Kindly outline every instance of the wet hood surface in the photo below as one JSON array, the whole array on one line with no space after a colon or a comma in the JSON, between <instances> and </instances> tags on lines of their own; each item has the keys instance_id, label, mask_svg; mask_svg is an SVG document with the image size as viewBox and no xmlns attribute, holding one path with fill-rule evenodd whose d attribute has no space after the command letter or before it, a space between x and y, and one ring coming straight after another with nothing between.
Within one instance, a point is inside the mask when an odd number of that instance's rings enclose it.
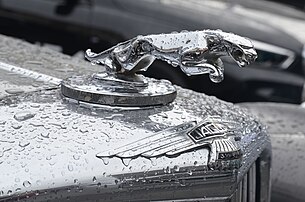
<instances>
[{"instance_id":1,"label":"wet hood surface","mask_svg":"<svg viewBox=\"0 0 305 202\"><path fill-rule=\"evenodd\" d=\"M233 122L235 134L243 136L258 129L257 122L245 115L244 111L232 105L204 95L186 90L179 89L177 98L175 102L167 106L126 111L121 109L87 108L86 103L78 104L72 103L62 98L59 90L42 91L40 92L9 97L2 100L0 109L2 114L0 122L1 140L0 170L3 175L1 182L1 189L6 191L38 187L42 188L59 187L66 183L73 184L75 180L79 181L101 177L105 175L113 175L127 172L141 172L152 169L162 169L168 166L173 167L200 165L207 165L209 151L206 146L196 153L190 153L181 152L182 154L174 158L166 157L162 152L156 156L132 158L141 155L135 146L126 159L115 157L111 154L103 154L104 158L97 158L98 153L111 150L139 141L138 150L142 147L143 139L167 130L173 127L179 128L183 123L200 122L208 117L221 117L221 120ZM146 142L148 147L154 144L161 144L167 139L154 142ZM168 132L168 139L173 138L169 136L174 132ZM190 128L182 129L185 134ZM184 138L188 139L187 135L179 134ZM157 152L158 148L153 150Z\"/></svg>"},{"instance_id":2,"label":"wet hood surface","mask_svg":"<svg viewBox=\"0 0 305 202\"><path fill-rule=\"evenodd\" d=\"M244 153L244 164L251 162L259 154L259 146L252 152L246 148L262 135L266 138L261 126L254 117L250 116L246 111L230 103L221 101L216 98L177 87L177 98L173 103L164 106L141 108L120 108L94 105L69 99L62 96L59 86L44 80L35 83L39 79L14 72L14 68L4 68L5 64L2 69L2 86L0 108L0 170L1 174L0 185L0 198L6 199L12 196L25 197L42 194L36 190L49 190L64 187L69 187L65 192L70 194L71 186L81 193L84 186L91 187L107 192L107 188L118 188L121 183L126 181L126 175L137 173L137 177L133 176L133 180L142 179L151 172L158 176L182 171L191 176L201 169L207 171L217 168L212 163L221 158L239 159ZM6 57L3 62L57 78L64 78L69 75L78 74L87 74L96 70L87 63L72 59L60 54L5 37L1 37L1 43L6 44L6 48L17 46L20 53L13 57L9 57L11 51L2 48L1 53ZM233 156L217 156L220 151L224 153L234 151ZM212 122L216 128L203 132ZM236 166L226 168L228 172L232 172ZM205 136L197 136L196 129L200 129L200 134ZM29 53L36 50L37 55ZM63 71L66 67L70 70Z\"/></svg>"}]
</instances>

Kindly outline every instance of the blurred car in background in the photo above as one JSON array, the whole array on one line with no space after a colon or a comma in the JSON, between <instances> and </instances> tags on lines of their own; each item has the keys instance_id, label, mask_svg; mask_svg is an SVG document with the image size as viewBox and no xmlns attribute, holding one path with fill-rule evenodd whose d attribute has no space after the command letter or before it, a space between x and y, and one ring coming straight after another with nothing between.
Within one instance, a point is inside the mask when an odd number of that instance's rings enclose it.
<instances>
[{"instance_id":1,"label":"blurred car in background","mask_svg":"<svg viewBox=\"0 0 305 202\"><path fill-rule=\"evenodd\" d=\"M248 1L227 1L223 0L213 1L208 0L204 1L162 0L158 1L148 0L141 1L133 0L106 0L102 1L92 0L1 0L0 20L3 27L1 31L2 34L14 36L35 43L56 45L57 49L64 53L72 55L83 55L83 51L90 47L97 53L121 41L134 37L138 34L158 33L185 30L220 29L229 32L233 32L248 37L253 41L259 56L256 63L241 71L236 70L235 65L229 60L225 60L225 80L219 85L212 84L206 76L187 77L177 68L173 68L162 62L156 62L146 75L159 78L166 78L177 84L190 89L212 95L227 101L235 102L252 101L269 101L295 103L301 103L304 83L304 45L295 37L288 34L277 26L271 24L264 20L258 18L255 12L262 13L266 8L266 1L262 6L258 3L252 4ZM265 11L272 16L270 8Z\"/></svg>"},{"instance_id":2,"label":"blurred car in background","mask_svg":"<svg viewBox=\"0 0 305 202\"><path fill-rule=\"evenodd\" d=\"M301 10L305 11L305 2L300 0L270 0L268 1L273 1L289 5Z\"/></svg>"}]
</instances>

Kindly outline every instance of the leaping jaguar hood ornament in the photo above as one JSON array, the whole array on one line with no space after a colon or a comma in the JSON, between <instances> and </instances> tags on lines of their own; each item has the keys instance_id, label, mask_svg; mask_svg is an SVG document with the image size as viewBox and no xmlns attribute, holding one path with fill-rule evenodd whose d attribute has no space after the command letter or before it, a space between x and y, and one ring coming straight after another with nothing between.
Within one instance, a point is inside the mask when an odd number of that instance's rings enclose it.
<instances>
[{"instance_id":1,"label":"leaping jaguar hood ornament","mask_svg":"<svg viewBox=\"0 0 305 202\"><path fill-rule=\"evenodd\" d=\"M221 82L224 77L224 66L220 58L222 56L230 56L241 68L249 64L257 58L257 54L250 40L232 33L227 33L220 30L206 30L202 31L183 31L178 33L162 34L155 35L139 36L119 44L109 49L97 54L88 49L85 56L89 60L93 63L99 63L106 66L108 70L120 74L130 75L138 71L145 71L152 64L155 59L159 59L165 61L174 66L179 66L184 73L189 76L204 74L208 73L210 78L213 82Z\"/></svg>"},{"instance_id":2,"label":"leaping jaguar hood ornament","mask_svg":"<svg viewBox=\"0 0 305 202\"><path fill-rule=\"evenodd\" d=\"M86 52L85 57L94 64L102 64L107 70L88 76L83 75L80 77L74 76L63 81L61 86L63 95L74 99L97 104L116 106L125 106L132 107L165 105L174 101L177 93L175 87L169 82L145 77L136 73L139 71L146 71L156 58L167 62L175 67L179 67L188 76L194 75L209 74L210 79L214 82L221 82L224 78L224 66L220 57L225 56L231 57L241 68L256 60L257 54L250 40L234 34L223 32L219 30L205 30L203 31L185 31L166 34L159 34L142 36L138 36L127 41L120 43L113 47L100 53L93 53L89 48Z\"/></svg>"}]
</instances>

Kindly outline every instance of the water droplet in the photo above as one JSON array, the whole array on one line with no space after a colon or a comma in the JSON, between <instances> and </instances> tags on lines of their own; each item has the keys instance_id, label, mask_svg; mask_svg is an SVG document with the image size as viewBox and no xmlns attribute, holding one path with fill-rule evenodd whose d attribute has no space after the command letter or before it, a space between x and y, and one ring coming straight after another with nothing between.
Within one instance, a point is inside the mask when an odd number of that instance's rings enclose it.
<instances>
[{"instance_id":1,"label":"water droplet","mask_svg":"<svg viewBox=\"0 0 305 202\"><path fill-rule=\"evenodd\" d=\"M21 128L22 126L22 125L18 123L14 123L12 126L12 128L16 129L16 130Z\"/></svg>"},{"instance_id":2,"label":"water droplet","mask_svg":"<svg viewBox=\"0 0 305 202\"><path fill-rule=\"evenodd\" d=\"M108 165L109 163L109 158L101 158L102 162L103 160L104 165Z\"/></svg>"},{"instance_id":3,"label":"water droplet","mask_svg":"<svg viewBox=\"0 0 305 202\"><path fill-rule=\"evenodd\" d=\"M71 171L73 171L73 167L70 163L68 166L68 170Z\"/></svg>"},{"instance_id":4,"label":"water droplet","mask_svg":"<svg viewBox=\"0 0 305 202\"><path fill-rule=\"evenodd\" d=\"M49 138L50 133L46 132L47 133L41 133L41 136L44 138Z\"/></svg>"},{"instance_id":5,"label":"water droplet","mask_svg":"<svg viewBox=\"0 0 305 202\"><path fill-rule=\"evenodd\" d=\"M122 158L122 160L121 158L122 162L126 167L129 166L130 163L132 159L126 158Z\"/></svg>"},{"instance_id":6,"label":"water droplet","mask_svg":"<svg viewBox=\"0 0 305 202\"><path fill-rule=\"evenodd\" d=\"M48 155L47 157L46 155L46 160L52 160L52 155Z\"/></svg>"},{"instance_id":7,"label":"water droplet","mask_svg":"<svg viewBox=\"0 0 305 202\"><path fill-rule=\"evenodd\" d=\"M292 144L293 142L293 140L289 140L288 142L287 140L287 144Z\"/></svg>"},{"instance_id":8,"label":"water droplet","mask_svg":"<svg viewBox=\"0 0 305 202\"><path fill-rule=\"evenodd\" d=\"M151 158L149 159L151 163L151 165L156 166L157 165L156 158Z\"/></svg>"},{"instance_id":9,"label":"water droplet","mask_svg":"<svg viewBox=\"0 0 305 202\"><path fill-rule=\"evenodd\" d=\"M85 133L89 131L85 128L81 128L79 131L83 133Z\"/></svg>"},{"instance_id":10,"label":"water droplet","mask_svg":"<svg viewBox=\"0 0 305 202\"><path fill-rule=\"evenodd\" d=\"M180 167L176 165L173 167L174 171L178 172L180 169Z\"/></svg>"},{"instance_id":11,"label":"water droplet","mask_svg":"<svg viewBox=\"0 0 305 202\"><path fill-rule=\"evenodd\" d=\"M166 173L170 173L170 169L168 165L166 168L163 168L163 172Z\"/></svg>"},{"instance_id":12,"label":"water droplet","mask_svg":"<svg viewBox=\"0 0 305 202\"><path fill-rule=\"evenodd\" d=\"M49 116L45 114L42 114L41 117L42 119L46 119L50 117Z\"/></svg>"},{"instance_id":13,"label":"water droplet","mask_svg":"<svg viewBox=\"0 0 305 202\"><path fill-rule=\"evenodd\" d=\"M35 127L42 127L45 125L43 123L36 121L34 122L32 122L29 124Z\"/></svg>"},{"instance_id":14,"label":"water droplet","mask_svg":"<svg viewBox=\"0 0 305 202\"><path fill-rule=\"evenodd\" d=\"M19 144L20 147L25 147L29 145L31 143L27 141L20 141Z\"/></svg>"},{"instance_id":15,"label":"water droplet","mask_svg":"<svg viewBox=\"0 0 305 202\"><path fill-rule=\"evenodd\" d=\"M24 187L27 188L31 187L31 183L28 181L24 181L23 184Z\"/></svg>"},{"instance_id":16,"label":"water droplet","mask_svg":"<svg viewBox=\"0 0 305 202\"><path fill-rule=\"evenodd\" d=\"M76 154L74 154L73 157L75 160L79 160L80 158L80 156Z\"/></svg>"},{"instance_id":17,"label":"water droplet","mask_svg":"<svg viewBox=\"0 0 305 202\"><path fill-rule=\"evenodd\" d=\"M95 176L94 176L92 180L94 182L98 181L97 180Z\"/></svg>"},{"instance_id":18,"label":"water droplet","mask_svg":"<svg viewBox=\"0 0 305 202\"><path fill-rule=\"evenodd\" d=\"M63 112L62 115L65 116L70 116L72 114L68 112Z\"/></svg>"},{"instance_id":19,"label":"water droplet","mask_svg":"<svg viewBox=\"0 0 305 202\"><path fill-rule=\"evenodd\" d=\"M6 89L5 92L9 94L20 94L24 92L24 90L20 89Z\"/></svg>"},{"instance_id":20,"label":"water droplet","mask_svg":"<svg viewBox=\"0 0 305 202\"><path fill-rule=\"evenodd\" d=\"M37 103L32 103L29 105L33 108L39 108L41 106Z\"/></svg>"},{"instance_id":21,"label":"water droplet","mask_svg":"<svg viewBox=\"0 0 305 202\"><path fill-rule=\"evenodd\" d=\"M94 60L92 61L91 62L92 65L97 65L99 62L95 60Z\"/></svg>"}]
</instances>

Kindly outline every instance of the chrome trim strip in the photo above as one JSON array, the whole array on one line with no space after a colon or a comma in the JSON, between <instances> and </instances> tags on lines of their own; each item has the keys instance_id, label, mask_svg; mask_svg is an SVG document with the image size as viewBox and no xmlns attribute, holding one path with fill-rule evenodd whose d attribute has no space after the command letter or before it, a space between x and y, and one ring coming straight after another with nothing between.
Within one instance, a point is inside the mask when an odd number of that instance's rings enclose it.
<instances>
[{"instance_id":1,"label":"chrome trim strip","mask_svg":"<svg viewBox=\"0 0 305 202\"><path fill-rule=\"evenodd\" d=\"M37 72L13 65L1 62L0 63L0 69L18 74L31 78L35 79L35 80L44 82L56 85L60 85L61 81L61 79Z\"/></svg>"},{"instance_id":2,"label":"chrome trim strip","mask_svg":"<svg viewBox=\"0 0 305 202\"><path fill-rule=\"evenodd\" d=\"M247 197L248 199L248 174L250 173L247 173L244 177L242 183L241 181L242 187L242 202L248 202Z\"/></svg>"},{"instance_id":3,"label":"chrome trim strip","mask_svg":"<svg viewBox=\"0 0 305 202\"><path fill-rule=\"evenodd\" d=\"M260 189L260 193L259 196L261 197L256 200L261 201L270 201L271 193L271 159L272 157L271 148L265 148L259 158L259 170L257 170L260 181L256 183L259 183L257 187Z\"/></svg>"},{"instance_id":4,"label":"chrome trim strip","mask_svg":"<svg viewBox=\"0 0 305 202\"><path fill-rule=\"evenodd\" d=\"M287 49L283 48L273 45L251 39L252 43L253 43L255 48L259 50L261 50L276 53L282 55L284 55L288 57L285 61L281 63L281 67L282 69L286 69L292 64L295 59L296 56L295 56L294 52ZM304 54L305 56L305 53Z\"/></svg>"},{"instance_id":5,"label":"chrome trim strip","mask_svg":"<svg viewBox=\"0 0 305 202\"><path fill-rule=\"evenodd\" d=\"M248 201L250 202L254 202L256 201L255 197L256 199L256 163L254 163L250 169L248 173Z\"/></svg>"},{"instance_id":6,"label":"chrome trim strip","mask_svg":"<svg viewBox=\"0 0 305 202\"><path fill-rule=\"evenodd\" d=\"M302 61L303 59L302 63L303 67L303 72L305 72L305 45L303 45L302 56ZM301 99L302 97L302 102L304 102L300 105L303 107L305 107L305 83L304 83L302 92L302 96Z\"/></svg>"}]
</instances>

